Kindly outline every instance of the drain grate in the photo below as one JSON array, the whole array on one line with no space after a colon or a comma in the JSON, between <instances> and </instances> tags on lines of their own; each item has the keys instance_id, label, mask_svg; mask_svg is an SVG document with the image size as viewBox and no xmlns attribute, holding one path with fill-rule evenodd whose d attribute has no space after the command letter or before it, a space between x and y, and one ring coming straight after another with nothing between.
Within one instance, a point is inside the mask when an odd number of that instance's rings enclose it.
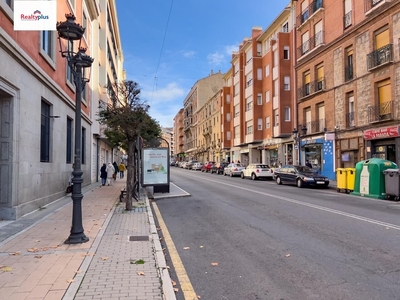
<instances>
[{"instance_id":1,"label":"drain grate","mask_svg":"<svg viewBox=\"0 0 400 300\"><path fill-rule=\"evenodd\" d=\"M129 241L149 241L149 236L129 236Z\"/></svg>"}]
</instances>

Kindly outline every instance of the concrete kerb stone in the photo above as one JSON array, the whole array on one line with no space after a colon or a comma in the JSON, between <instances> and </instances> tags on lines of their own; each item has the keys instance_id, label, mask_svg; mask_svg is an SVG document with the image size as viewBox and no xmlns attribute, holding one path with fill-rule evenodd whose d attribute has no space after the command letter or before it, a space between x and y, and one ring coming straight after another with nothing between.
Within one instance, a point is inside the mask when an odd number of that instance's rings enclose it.
<instances>
[{"instance_id":1,"label":"concrete kerb stone","mask_svg":"<svg viewBox=\"0 0 400 300\"><path fill-rule=\"evenodd\" d=\"M62 299L63 300L73 300L79 288L92 261L94 257L90 255L85 257L79 269L82 273L75 275L74 280L69 286ZM101 229L98 233L91 247L88 251L88 253L95 253L100 243L110 221L116 209L116 205L113 205L112 209L109 213ZM119 196L115 202L115 203L119 203Z\"/></svg>"},{"instance_id":2,"label":"concrete kerb stone","mask_svg":"<svg viewBox=\"0 0 400 300\"><path fill-rule=\"evenodd\" d=\"M176 296L173 288L172 283L165 259L164 252L161 245L155 224L155 222L150 205L149 198L147 194L148 193L144 193L145 199L148 215L150 227L151 236L153 241L154 249L155 253L156 265L161 281L162 286L163 296L165 300L176 300Z\"/></svg>"}]
</instances>

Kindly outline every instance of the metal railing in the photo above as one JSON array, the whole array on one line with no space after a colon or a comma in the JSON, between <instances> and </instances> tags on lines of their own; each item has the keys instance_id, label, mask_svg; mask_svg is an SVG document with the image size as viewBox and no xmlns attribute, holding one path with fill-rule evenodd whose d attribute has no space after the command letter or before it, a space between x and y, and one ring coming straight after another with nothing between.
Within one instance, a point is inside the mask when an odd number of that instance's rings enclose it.
<instances>
[{"instance_id":1,"label":"metal railing","mask_svg":"<svg viewBox=\"0 0 400 300\"><path fill-rule=\"evenodd\" d=\"M305 125L307 129L307 134L317 133L320 132L324 132L326 129L325 123L325 119L317 119L319 120L309 121L311 122L306 122Z\"/></svg>"},{"instance_id":2,"label":"metal railing","mask_svg":"<svg viewBox=\"0 0 400 300\"><path fill-rule=\"evenodd\" d=\"M368 12L369 11L380 4L380 3L385 2L390 2L387 0L364 0L364 4L365 12Z\"/></svg>"},{"instance_id":3,"label":"metal railing","mask_svg":"<svg viewBox=\"0 0 400 300\"><path fill-rule=\"evenodd\" d=\"M378 122L388 120L392 120L394 117L394 101L387 101L381 103L377 105L372 106L372 105L368 106L368 119L369 123Z\"/></svg>"},{"instance_id":4,"label":"metal railing","mask_svg":"<svg viewBox=\"0 0 400 300\"><path fill-rule=\"evenodd\" d=\"M370 70L381 65L387 64L388 63L393 62L393 44L389 44L376 50L372 52L367 55L367 69Z\"/></svg>"},{"instance_id":5,"label":"metal railing","mask_svg":"<svg viewBox=\"0 0 400 300\"><path fill-rule=\"evenodd\" d=\"M346 128L350 128L355 126L355 120L354 118L355 114L354 112L350 112L346 114Z\"/></svg>"},{"instance_id":6,"label":"metal railing","mask_svg":"<svg viewBox=\"0 0 400 300\"><path fill-rule=\"evenodd\" d=\"M324 43L324 31L320 31L317 33L312 37L309 40L305 41L302 45L298 47L298 56L300 57L307 53L316 47Z\"/></svg>"},{"instance_id":7,"label":"metal railing","mask_svg":"<svg viewBox=\"0 0 400 300\"><path fill-rule=\"evenodd\" d=\"M299 88L298 91L299 98L307 97L308 96L321 91L325 90L325 78L320 78L312 82L306 84Z\"/></svg>"},{"instance_id":8,"label":"metal railing","mask_svg":"<svg viewBox=\"0 0 400 300\"><path fill-rule=\"evenodd\" d=\"M315 0L303 11L302 11L300 15L297 16L297 21L298 25L300 25L304 23L305 21L309 19L309 17L319 9L323 7L323 0Z\"/></svg>"},{"instance_id":9,"label":"metal railing","mask_svg":"<svg viewBox=\"0 0 400 300\"><path fill-rule=\"evenodd\" d=\"M353 79L354 74L353 73L353 65L349 65L345 67L345 80L346 82Z\"/></svg>"},{"instance_id":10,"label":"metal railing","mask_svg":"<svg viewBox=\"0 0 400 300\"><path fill-rule=\"evenodd\" d=\"M344 23L344 27L345 29L352 25L352 11L350 11L344 15L343 19Z\"/></svg>"}]
</instances>

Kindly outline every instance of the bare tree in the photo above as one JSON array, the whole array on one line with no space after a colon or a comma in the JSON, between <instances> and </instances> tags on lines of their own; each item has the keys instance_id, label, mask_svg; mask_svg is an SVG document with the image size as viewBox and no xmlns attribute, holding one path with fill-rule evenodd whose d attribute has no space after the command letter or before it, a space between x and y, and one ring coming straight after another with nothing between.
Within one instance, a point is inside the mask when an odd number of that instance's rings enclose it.
<instances>
[{"instance_id":1,"label":"bare tree","mask_svg":"<svg viewBox=\"0 0 400 300\"><path fill-rule=\"evenodd\" d=\"M126 150L128 154L127 169L126 204L126 210L132 210L132 202L133 192L135 185L139 180L135 171L139 166L136 165L136 156L140 150L137 146L138 139L142 139L144 142L153 140L161 135L161 128L157 121L148 114L150 107L145 101L141 100L140 96L141 90L138 83L131 81L122 81L124 82L115 83L107 88L112 102L105 108L101 108L98 114L100 123L106 125L105 134L109 140L114 146L118 146Z\"/></svg>"}]
</instances>

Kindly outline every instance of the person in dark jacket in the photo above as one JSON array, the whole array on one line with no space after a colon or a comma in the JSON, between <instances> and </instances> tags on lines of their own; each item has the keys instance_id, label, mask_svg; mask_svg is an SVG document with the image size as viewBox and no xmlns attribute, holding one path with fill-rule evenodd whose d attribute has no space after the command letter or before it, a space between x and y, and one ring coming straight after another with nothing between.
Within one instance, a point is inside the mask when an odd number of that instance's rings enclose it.
<instances>
[{"instance_id":1,"label":"person in dark jacket","mask_svg":"<svg viewBox=\"0 0 400 300\"><path fill-rule=\"evenodd\" d=\"M115 172L114 170L114 177L113 175L114 181L115 181L117 177L117 175L119 172L119 168L116 162L113 163L114 168Z\"/></svg>"},{"instance_id":2,"label":"person in dark jacket","mask_svg":"<svg viewBox=\"0 0 400 300\"><path fill-rule=\"evenodd\" d=\"M105 185L107 178L107 173L106 168L107 168L105 163L103 163L103 165L100 170L100 176L102 184L102 186L106 186Z\"/></svg>"}]
</instances>

